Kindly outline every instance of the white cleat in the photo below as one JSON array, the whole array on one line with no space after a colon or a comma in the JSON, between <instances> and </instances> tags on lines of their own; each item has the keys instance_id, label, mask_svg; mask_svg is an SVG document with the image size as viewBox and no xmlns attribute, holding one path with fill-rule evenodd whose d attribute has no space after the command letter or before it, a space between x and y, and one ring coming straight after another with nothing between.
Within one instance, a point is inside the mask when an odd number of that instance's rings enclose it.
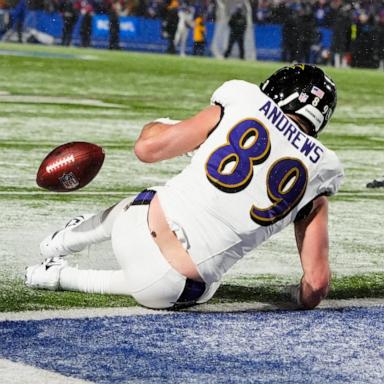
<instances>
[{"instance_id":1,"label":"white cleat","mask_svg":"<svg viewBox=\"0 0 384 384\"><path fill-rule=\"evenodd\" d=\"M49 258L57 257L69 255L74 252L64 247L63 240L65 232L66 232L76 227L89 218L94 215L87 214L85 215L78 216L72 219L61 229L46 237L40 244L40 253L42 257Z\"/></svg>"},{"instance_id":2,"label":"white cleat","mask_svg":"<svg viewBox=\"0 0 384 384\"><path fill-rule=\"evenodd\" d=\"M40 264L32 266L26 268L25 281L25 286L36 289L43 289L50 290L54 291L59 289L60 273L62 269L68 266L68 262L61 257L56 257L52 258L49 258Z\"/></svg>"}]
</instances>

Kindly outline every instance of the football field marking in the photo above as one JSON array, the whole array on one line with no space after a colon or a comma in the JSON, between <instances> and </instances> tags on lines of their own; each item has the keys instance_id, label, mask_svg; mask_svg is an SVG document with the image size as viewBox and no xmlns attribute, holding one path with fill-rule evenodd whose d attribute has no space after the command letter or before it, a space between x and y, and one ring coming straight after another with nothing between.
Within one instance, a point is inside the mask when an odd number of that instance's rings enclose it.
<instances>
[{"instance_id":1,"label":"football field marking","mask_svg":"<svg viewBox=\"0 0 384 384\"><path fill-rule=\"evenodd\" d=\"M142 191L80 191L78 192L74 191L69 195L74 196L88 196L86 195L93 196L118 195L126 196L129 195L136 195ZM43 191L36 190L38 191L0 191L0 195L8 196L27 195L25 196L31 195L31 196L43 194L47 195L48 192L50 196L55 194L60 195L64 194L60 192L51 192ZM383 188L379 188L377 193L371 192L371 189L367 188L363 191L357 191L354 193L354 197L366 197L367 195L366 191L369 191L369 197L374 198L382 198L384 194L379 192L383 190ZM345 193L342 191L336 195L341 197L344 196L350 196L350 193Z\"/></svg>"},{"instance_id":2,"label":"football field marking","mask_svg":"<svg viewBox=\"0 0 384 384\"><path fill-rule=\"evenodd\" d=\"M30 366L25 364L13 362L6 359L0 359L0 375L2 384L28 383L29 384L90 384L93 382L78 379Z\"/></svg>"},{"instance_id":3,"label":"football field marking","mask_svg":"<svg viewBox=\"0 0 384 384\"><path fill-rule=\"evenodd\" d=\"M383 329L382 320L384 305L374 306L369 308L361 307L308 311L247 311L237 306L240 312L219 312L204 313L169 312L168 317L160 313L143 316L87 317L80 319L52 319L37 321L16 321L0 322L4 337L0 347L1 356L5 359L18 362L63 375L63 384L68 376L105 384L120 383L219 383L256 382L329 383L335 384L352 383L380 383L384 373L382 361ZM348 304L359 305L361 300L338 302L339 307ZM18 371L11 368L8 373L19 383Z\"/></svg>"},{"instance_id":4,"label":"football field marking","mask_svg":"<svg viewBox=\"0 0 384 384\"><path fill-rule=\"evenodd\" d=\"M6 312L0 313L0 321L19 321L42 320L58 318L69 319L74 319L103 317L153 315L172 315L185 312L181 311L153 310L137 306L136 307L118 308L73 308L66 310L48 310L36 311ZM273 303L249 302L238 302L236 303L204 304L187 309L186 311L197 312L231 312L262 311L289 310L289 303L284 309L279 305ZM361 299L335 300L325 300L317 307L320 309L329 309L359 307L370 307L384 305L384 298L365 298Z\"/></svg>"},{"instance_id":5,"label":"football field marking","mask_svg":"<svg viewBox=\"0 0 384 384\"><path fill-rule=\"evenodd\" d=\"M93 192L77 192L73 191L72 193L71 191L71 196L96 196L115 195L124 196L131 195L135 195L139 193L140 191L136 192L132 192L130 191L126 192L122 191L121 192L117 191ZM19 191L21 192L15 191L0 191L0 195L9 196L15 195L13 196L22 195L28 196L31 195L31 196L38 195L48 195L46 194L53 195L63 195L63 193L58 192L36 191Z\"/></svg>"},{"instance_id":6,"label":"football field marking","mask_svg":"<svg viewBox=\"0 0 384 384\"><path fill-rule=\"evenodd\" d=\"M124 105L105 102L101 100L95 99L73 98L58 96L29 95L11 95L11 94L2 92L0 95L0 101L4 103L17 103L40 104L77 105L94 107L113 108L124 108Z\"/></svg>"},{"instance_id":7,"label":"football field marking","mask_svg":"<svg viewBox=\"0 0 384 384\"><path fill-rule=\"evenodd\" d=\"M0 321L39 320L43 320L56 318L71 319L89 317L89 318L98 317L128 316L156 314L164 314L173 313L173 312L154 310L147 309L142 307L130 307L126 308L73 308L66 310L52 310L34 311L12 312L8 312L0 313Z\"/></svg>"},{"instance_id":8,"label":"football field marking","mask_svg":"<svg viewBox=\"0 0 384 384\"><path fill-rule=\"evenodd\" d=\"M46 58L59 59L63 59L92 60L98 60L97 56L87 54L81 55L61 53L57 53L44 51L32 51L22 50L0 49L0 55L7 56L12 56L33 57Z\"/></svg>"}]
</instances>

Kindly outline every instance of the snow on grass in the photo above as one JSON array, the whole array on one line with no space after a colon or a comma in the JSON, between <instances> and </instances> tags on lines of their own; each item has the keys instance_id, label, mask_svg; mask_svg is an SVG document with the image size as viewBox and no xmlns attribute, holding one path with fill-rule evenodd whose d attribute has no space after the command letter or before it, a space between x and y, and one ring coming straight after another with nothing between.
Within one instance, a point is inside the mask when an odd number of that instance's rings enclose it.
<instances>
[{"instance_id":1,"label":"snow on grass","mask_svg":"<svg viewBox=\"0 0 384 384\"><path fill-rule=\"evenodd\" d=\"M153 165L142 164L133 155L132 148L142 126L150 120L159 117L181 118L190 115L207 104L214 87L233 77L254 81L275 69L277 65L221 62L209 61L180 61L176 58L148 55L96 52L96 56L103 60L84 63L78 60L64 60L59 69L51 60L5 56L0 74L2 88L0 92L0 208L2 212L0 254L3 275L23 276L24 265L39 262L38 245L44 236L62 225L71 217L81 213L98 211L148 186L162 184L170 177L178 172L189 162L183 157ZM332 76L340 84L339 105L329 129L323 135L325 144L336 150L345 167L346 177L339 194L330 201L330 218L331 264L334 272L340 274L353 274L384 271L381 254L383 247L382 231L383 203L382 190L368 190L365 185L374 178L384 177L384 151L380 150L384 134L384 110L376 92L379 76L370 71L361 89L367 101L364 105L348 97L349 91L359 79L359 73L332 70ZM65 195L46 193L36 187L35 174L42 159L55 145L74 140L94 142L105 147L106 160L99 174L91 184L78 193ZM300 276L301 268L296 249L292 228L288 228L247 256L230 271L226 279L261 274ZM104 267L117 266L107 243L99 248L93 247L91 252L72 257L72 261L81 266ZM206 82L201 79L201 70L206 71Z\"/></svg>"}]
</instances>

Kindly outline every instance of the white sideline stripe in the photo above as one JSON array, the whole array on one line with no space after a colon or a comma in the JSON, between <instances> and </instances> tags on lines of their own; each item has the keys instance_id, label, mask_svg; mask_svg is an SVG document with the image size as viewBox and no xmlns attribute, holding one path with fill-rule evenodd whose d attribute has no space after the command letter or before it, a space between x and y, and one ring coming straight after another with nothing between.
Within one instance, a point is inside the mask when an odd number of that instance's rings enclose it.
<instances>
[{"instance_id":1,"label":"white sideline stripe","mask_svg":"<svg viewBox=\"0 0 384 384\"><path fill-rule=\"evenodd\" d=\"M41 320L59 318L72 319L85 318L104 317L127 316L132 316L154 314L167 314L173 312L157 310L152 310L136 306L138 307L132 307L122 308L118 307L114 308L74 308L62 310L51 310L33 311L11 312L6 312L0 313L0 321L37 320Z\"/></svg>"},{"instance_id":2,"label":"white sideline stripe","mask_svg":"<svg viewBox=\"0 0 384 384\"><path fill-rule=\"evenodd\" d=\"M100 317L133 316L142 315L168 315L182 313L173 311L147 309L142 307L129 307L125 308L86 308L80 309L76 308L64 310L51 310L35 311L13 312L6 312L0 313L0 321L19 321L40 320L60 318L71 319L91 318ZM284 303L280 306L275 304L256 302L252 303L248 302L241 302L237 303L204 304L184 310L194 312L230 312L253 311L272 311L277 310L290 309L289 303ZM360 307L384 306L384 298L364 298L362 299L334 300L325 300L319 305L318 309L330 309Z\"/></svg>"},{"instance_id":3,"label":"white sideline stripe","mask_svg":"<svg viewBox=\"0 0 384 384\"><path fill-rule=\"evenodd\" d=\"M14 384L18 383L39 384L89 384L93 382L78 379L66 376L20 363L16 363L5 359L0 359L0 375L2 384Z\"/></svg>"},{"instance_id":4,"label":"white sideline stripe","mask_svg":"<svg viewBox=\"0 0 384 384\"><path fill-rule=\"evenodd\" d=\"M294 309L294 305L288 302L279 304L255 302L254 303L246 302L240 303L205 304L200 306L190 308L189 311L206 312L230 312L253 311L265 311L286 310L290 310ZM364 308L384 305L384 298L364 298L362 299L330 300L325 300L316 308L321 309L331 309L346 308L359 307Z\"/></svg>"}]
</instances>

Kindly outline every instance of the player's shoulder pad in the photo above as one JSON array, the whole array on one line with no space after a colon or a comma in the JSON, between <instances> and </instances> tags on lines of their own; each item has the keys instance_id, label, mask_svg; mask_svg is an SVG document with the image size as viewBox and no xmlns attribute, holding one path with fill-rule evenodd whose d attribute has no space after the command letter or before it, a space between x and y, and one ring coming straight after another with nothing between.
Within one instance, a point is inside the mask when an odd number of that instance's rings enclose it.
<instances>
[{"instance_id":1,"label":"player's shoulder pad","mask_svg":"<svg viewBox=\"0 0 384 384\"><path fill-rule=\"evenodd\" d=\"M218 88L214 92L211 98L211 104L213 105L218 104L225 107L232 103L243 103L244 99L251 98L255 98L261 92L259 87L255 84L242 80L238 80L234 80L226 81Z\"/></svg>"},{"instance_id":2,"label":"player's shoulder pad","mask_svg":"<svg viewBox=\"0 0 384 384\"><path fill-rule=\"evenodd\" d=\"M321 189L320 193L328 196L336 194L340 187L344 176L344 170L342 165L340 161L335 152L327 149L327 155L323 159L321 163L319 172L322 183Z\"/></svg>"}]
</instances>

